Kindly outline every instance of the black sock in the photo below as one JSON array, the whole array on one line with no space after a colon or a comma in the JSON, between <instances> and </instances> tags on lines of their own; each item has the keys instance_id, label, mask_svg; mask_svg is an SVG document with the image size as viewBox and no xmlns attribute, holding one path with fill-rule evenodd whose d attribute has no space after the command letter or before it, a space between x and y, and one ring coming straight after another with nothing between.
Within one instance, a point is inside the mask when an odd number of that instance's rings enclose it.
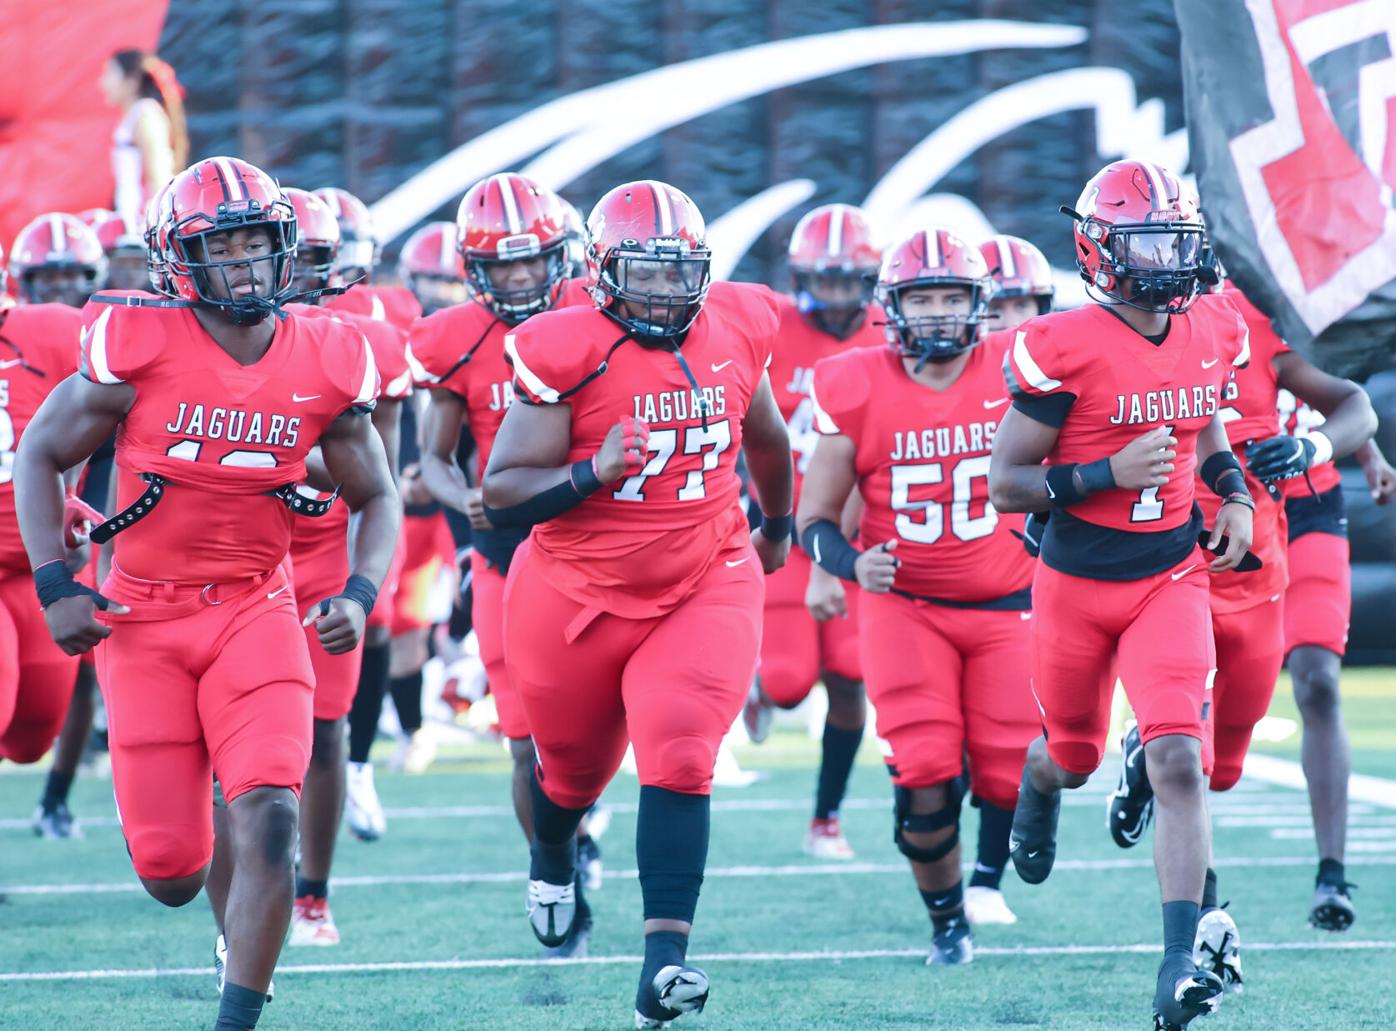
<instances>
[{"instance_id":1,"label":"black sock","mask_svg":"<svg viewBox=\"0 0 1396 1031\"><path fill-rule=\"evenodd\" d=\"M946 926L963 918L963 902L964 896L963 881L957 881L953 888L937 891L919 891L930 916L935 930L940 931Z\"/></svg>"},{"instance_id":2,"label":"black sock","mask_svg":"<svg viewBox=\"0 0 1396 1031\"><path fill-rule=\"evenodd\" d=\"M1199 916L1199 905L1189 900L1183 900L1162 903L1165 959L1176 954L1185 954L1190 960L1193 950Z\"/></svg>"},{"instance_id":3,"label":"black sock","mask_svg":"<svg viewBox=\"0 0 1396 1031\"><path fill-rule=\"evenodd\" d=\"M45 811L49 811L66 802L74 778L72 773L64 773L52 768L48 774L41 800L41 805Z\"/></svg>"},{"instance_id":4,"label":"black sock","mask_svg":"<svg viewBox=\"0 0 1396 1031\"><path fill-rule=\"evenodd\" d=\"M1320 861L1315 884L1342 885L1346 883L1345 874L1345 867L1343 862L1335 859L1325 858Z\"/></svg>"},{"instance_id":5,"label":"black sock","mask_svg":"<svg viewBox=\"0 0 1396 1031\"><path fill-rule=\"evenodd\" d=\"M828 819L837 813L845 794L849 777L863 736L864 728L847 729L834 726L826 722L822 740L822 755L818 776L814 818L819 819Z\"/></svg>"},{"instance_id":6,"label":"black sock","mask_svg":"<svg viewBox=\"0 0 1396 1031\"><path fill-rule=\"evenodd\" d=\"M319 899L326 899L328 892L328 880L311 880L297 875L296 880L295 896L299 898L309 896Z\"/></svg>"},{"instance_id":7,"label":"black sock","mask_svg":"<svg viewBox=\"0 0 1396 1031\"><path fill-rule=\"evenodd\" d=\"M348 761L358 763L367 763L377 730L385 691L387 687L391 648L389 644L363 648L360 679L348 718L349 732Z\"/></svg>"},{"instance_id":8,"label":"black sock","mask_svg":"<svg viewBox=\"0 0 1396 1031\"><path fill-rule=\"evenodd\" d=\"M642 894L644 919L677 920L692 923L701 887L709 843L710 796L681 793L655 786L641 785L637 818L636 855Z\"/></svg>"},{"instance_id":9,"label":"black sock","mask_svg":"<svg viewBox=\"0 0 1396 1031\"><path fill-rule=\"evenodd\" d=\"M1014 813L1013 809L1005 809L980 799L978 805L980 818L976 865L970 881L971 886L998 889L1009 858L1009 841Z\"/></svg>"},{"instance_id":10,"label":"black sock","mask_svg":"<svg viewBox=\"0 0 1396 1031\"><path fill-rule=\"evenodd\" d=\"M1209 867L1206 872L1201 904L1201 911L1204 912L1218 908L1217 898L1218 894L1217 883L1217 876L1214 870Z\"/></svg>"},{"instance_id":11,"label":"black sock","mask_svg":"<svg viewBox=\"0 0 1396 1031\"><path fill-rule=\"evenodd\" d=\"M403 732L410 734L420 729L422 725L421 696L423 678L420 670L414 673L390 679L390 690Z\"/></svg>"},{"instance_id":12,"label":"black sock","mask_svg":"<svg viewBox=\"0 0 1396 1031\"><path fill-rule=\"evenodd\" d=\"M227 982L223 988L217 1021L213 1031L248 1031L255 1028L265 1002L265 993Z\"/></svg>"},{"instance_id":13,"label":"black sock","mask_svg":"<svg viewBox=\"0 0 1396 1031\"><path fill-rule=\"evenodd\" d=\"M636 1009L648 1016L657 1018L665 1016L654 997L651 986L654 978L660 970L669 965L685 965L688 936L675 931L658 931L645 934L645 954L637 996Z\"/></svg>"},{"instance_id":14,"label":"black sock","mask_svg":"<svg viewBox=\"0 0 1396 1031\"><path fill-rule=\"evenodd\" d=\"M576 830L589 808L567 809L559 806L547 797L538 783L536 766L530 784L533 811L534 837L531 849L530 878L543 880L549 883L565 885L576 878Z\"/></svg>"}]
</instances>

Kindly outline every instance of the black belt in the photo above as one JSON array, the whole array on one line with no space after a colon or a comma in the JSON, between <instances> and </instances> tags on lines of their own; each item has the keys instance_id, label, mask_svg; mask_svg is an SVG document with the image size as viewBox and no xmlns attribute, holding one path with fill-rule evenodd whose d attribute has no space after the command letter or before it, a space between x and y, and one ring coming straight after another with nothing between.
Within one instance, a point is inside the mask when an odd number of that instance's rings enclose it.
<instances>
[{"instance_id":1,"label":"black belt","mask_svg":"<svg viewBox=\"0 0 1396 1031\"><path fill-rule=\"evenodd\" d=\"M1026 611L1031 609L1031 586L1002 597L980 601L967 601L947 599L918 595L891 587L891 593L913 600L947 608L973 610L1000 611Z\"/></svg>"},{"instance_id":2,"label":"black belt","mask_svg":"<svg viewBox=\"0 0 1396 1031\"><path fill-rule=\"evenodd\" d=\"M110 519L91 530L88 538L96 544L103 544L118 533L144 518L154 509L163 495L167 480L158 474L142 473L141 477L148 485L145 491L129 506ZM287 484L265 493L278 499L295 514L313 517L323 516L330 510L339 493L339 487L326 499L310 499L299 493L295 484Z\"/></svg>"}]
</instances>

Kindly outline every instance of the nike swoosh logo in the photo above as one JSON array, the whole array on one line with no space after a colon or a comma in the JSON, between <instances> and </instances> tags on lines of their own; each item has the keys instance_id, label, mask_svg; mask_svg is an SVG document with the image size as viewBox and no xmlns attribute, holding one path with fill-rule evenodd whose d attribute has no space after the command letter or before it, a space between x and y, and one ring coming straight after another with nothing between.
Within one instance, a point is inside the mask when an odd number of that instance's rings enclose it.
<instances>
[{"instance_id":1,"label":"nike swoosh logo","mask_svg":"<svg viewBox=\"0 0 1396 1031\"><path fill-rule=\"evenodd\" d=\"M309 395L303 396L293 392L292 401L295 403L307 402L312 400L319 399L322 395Z\"/></svg>"},{"instance_id":2,"label":"nike swoosh logo","mask_svg":"<svg viewBox=\"0 0 1396 1031\"><path fill-rule=\"evenodd\" d=\"M933 899L932 903L933 908L938 909L944 908L950 900L950 897L948 897Z\"/></svg>"},{"instance_id":3,"label":"nike swoosh logo","mask_svg":"<svg viewBox=\"0 0 1396 1031\"><path fill-rule=\"evenodd\" d=\"M719 364L715 363L711 364L711 371L716 373L721 371L731 364L733 360L728 360Z\"/></svg>"},{"instance_id":4,"label":"nike swoosh logo","mask_svg":"<svg viewBox=\"0 0 1396 1031\"><path fill-rule=\"evenodd\" d=\"M983 402L983 405L986 410L998 407L1008 402L1009 398L1003 398L996 401L991 402L987 400Z\"/></svg>"},{"instance_id":5,"label":"nike swoosh logo","mask_svg":"<svg viewBox=\"0 0 1396 1031\"><path fill-rule=\"evenodd\" d=\"M14 366L21 365L24 361L21 359L8 360L0 361L0 369L7 369Z\"/></svg>"},{"instance_id":6,"label":"nike swoosh logo","mask_svg":"<svg viewBox=\"0 0 1396 1031\"><path fill-rule=\"evenodd\" d=\"M287 590L290 585L287 584L277 590L267 594L267 599L271 600Z\"/></svg>"},{"instance_id":7,"label":"nike swoosh logo","mask_svg":"<svg viewBox=\"0 0 1396 1031\"><path fill-rule=\"evenodd\" d=\"M1026 854L1029 859L1035 858L1038 854L1040 850L1036 850L1034 851L1028 851Z\"/></svg>"},{"instance_id":8,"label":"nike swoosh logo","mask_svg":"<svg viewBox=\"0 0 1396 1031\"><path fill-rule=\"evenodd\" d=\"M729 568L733 568L743 564L749 560L749 556L738 560L729 560L725 561L725 565Z\"/></svg>"},{"instance_id":9,"label":"nike swoosh logo","mask_svg":"<svg viewBox=\"0 0 1396 1031\"><path fill-rule=\"evenodd\" d=\"M1218 363L1219 359L1214 358L1210 361L1205 360L1201 362L1201 365L1204 370L1209 369Z\"/></svg>"},{"instance_id":10,"label":"nike swoosh logo","mask_svg":"<svg viewBox=\"0 0 1396 1031\"><path fill-rule=\"evenodd\" d=\"M1183 570L1175 574L1171 574L1171 579L1176 582L1196 568L1196 563L1187 567Z\"/></svg>"},{"instance_id":11,"label":"nike swoosh logo","mask_svg":"<svg viewBox=\"0 0 1396 1031\"><path fill-rule=\"evenodd\" d=\"M1049 482L1044 481L1044 484L1047 495L1050 500L1055 500L1056 495L1051 487Z\"/></svg>"}]
</instances>

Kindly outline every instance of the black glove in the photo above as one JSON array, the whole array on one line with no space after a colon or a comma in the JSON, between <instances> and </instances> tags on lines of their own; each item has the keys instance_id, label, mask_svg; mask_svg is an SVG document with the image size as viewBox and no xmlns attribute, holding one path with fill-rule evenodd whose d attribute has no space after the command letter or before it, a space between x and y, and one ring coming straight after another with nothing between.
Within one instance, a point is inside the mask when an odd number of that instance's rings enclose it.
<instances>
[{"instance_id":1,"label":"black glove","mask_svg":"<svg viewBox=\"0 0 1396 1031\"><path fill-rule=\"evenodd\" d=\"M1031 513L1025 519L1024 532L1011 531L1022 540L1026 551L1033 559L1039 556L1043 535L1051 512Z\"/></svg>"},{"instance_id":2,"label":"black glove","mask_svg":"<svg viewBox=\"0 0 1396 1031\"><path fill-rule=\"evenodd\" d=\"M1249 444L1246 453L1250 472L1263 482L1293 478L1303 475L1310 467L1317 449L1313 442L1306 438L1281 435Z\"/></svg>"}]
</instances>

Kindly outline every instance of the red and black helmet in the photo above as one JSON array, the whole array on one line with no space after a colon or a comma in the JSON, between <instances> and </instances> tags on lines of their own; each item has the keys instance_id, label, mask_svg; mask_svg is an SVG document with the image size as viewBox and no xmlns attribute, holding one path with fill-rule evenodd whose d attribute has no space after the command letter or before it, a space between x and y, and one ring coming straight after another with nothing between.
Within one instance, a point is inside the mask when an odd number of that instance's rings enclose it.
<instances>
[{"instance_id":1,"label":"red and black helmet","mask_svg":"<svg viewBox=\"0 0 1396 1031\"><path fill-rule=\"evenodd\" d=\"M798 309L821 331L842 338L850 335L862 322L875 291L881 254L872 241L872 232L865 214L859 207L837 203L817 207L806 213L797 223L790 240L787 257Z\"/></svg>"},{"instance_id":2,"label":"red and black helmet","mask_svg":"<svg viewBox=\"0 0 1396 1031\"><path fill-rule=\"evenodd\" d=\"M1210 278L1214 260L1194 192L1169 171L1148 161L1122 160L1107 165L1087 183L1074 209L1062 209L1073 218L1078 270L1088 286L1100 292L1108 303L1120 303L1153 313L1180 314L1189 308Z\"/></svg>"},{"instance_id":3,"label":"red and black helmet","mask_svg":"<svg viewBox=\"0 0 1396 1031\"><path fill-rule=\"evenodd\" d=\"M426 314L466 300L464 264L456 245L456 228L453 222L437 221L422 226L409 237L399 253L398 275L417 298Z\"/></svg>"},{"instance_id":4,"label":"red and black helmet","mask_svg":"<svg viewBox=\"0 0 1396 1031\"><path fill-rule=\"evenodd\" d=\"M340 245L334 269L345 282L352 283L370 278L379 261L381 249L369 209L358 197L346 190L334 187L324 187L313 191L327 206L335 218L340 231Z\"/></svg>"},{"instance_id":5,"label":"red and black helmet","mask_svg":"<svg viewBox=\"0 0 1396 1031\"><path fill-rule=\"evenodd\" d=\"M296 271L302 282L313 290L323 289L330 285L341 243L339 224L337 219L327 204L316 194L297 188L284 188L282 193L295 212L297 227Z\"/></svg>"},{"instance_id":6,"label":"red and black helmet","mask_svg":"<svg viewBox=\"0 0 1396 1031\"><path fill-rule=\"evenodd\" d=\"M1052 270L1043 253L1032 243L1019 237L1001 234L992 237L979 247L993 282L993 294L991 299L1025 297L1036 299L1039 314L1046 314L1051 310L1055 292Z\"/></svg>"},{"instance_id":7,"label":"red and black helmet","mask_svg":"<svg viewBox=\"0 0 1396 1031\"><path fill-rule=\"evenodd\" d=\"M589 266L595 283L592 293L603 312L641 337L670 338L684 334L700 313L711 282L711 253L707 245L705 220L693 201L679 189L653 179L619 185L600 198L587 220Z\"/></svg>"},{"instance_id":8,"label":"red and black helmet","mask_svg":"<svg viewBox=\"0 0 1396 1031\"><path fill-rule=\"evenodd\" d=\"M155 293L171 298L177 296L170 281L160 244L160 233L165 213L163 206L170 188L175 180L171 179L164 184L151 198L146 208L142 238L145 248L149 284Z\"/></svg>"},{"instance_id":9,"label":"red and black helmet","mask_svg":"<svg viewBox=\"0 0 1396 1031\"><path fill-rule=\"evenodd\" d=\"M918 231L885 253L878 281L878 298L887 313L887 342L902 355L918 359L918 369L923 363L949 360L978 344L993 285L981 253L948 228L932 227ZM910 291L949 287L963 288L968 294L963 310L939 314L922 314L906 311L905 297Z\"/></svg>"},{"instance_id":10,"label":"red and black helmet","mask_svg":"<svg viewBox=\"0 0 1396 1031\"><path fill-rule=\"evenodd\" d=\"M37 216L20 230L11 247L9 269L20 298L29 303L59 303L81 308L90 295L104 283L107 269L107 259L96 233L74 214L51 212Z\"/></svg>"},{"instance_id":11,"label":"red and black helmet","mask_svg":"<svg viewBox=\"0 0 1396 1031\"><path fill-rule=\"evenodd\" d=\"M247 325L260 322L294 294L294 265L298 238L296 212L273 178L246 161L230 157L215 157L199 161L174 177L159 201L163 217L157 231L164 270L176 297L224 310L235 323ZM267 240L264 254L219 257L217 251L227 247L229 234L249 228L265 228Z\"/></svg>"},{"instance_id":12,"label":"red and black helmet","mask_svg":"<svg viewBox=\"0 0 1396 1031\"><path fill-rule=\"evenodd\" d=\"M110 257L119 250L134 251L144 255L145 248L140 227L131 224L117 212L101 208L90 208L78 213L78 218L96 233L105 253Z\"/></svg>"},{"instance_id":13,"label":"red and black helmet","mask_svg":"<svg viewBox=\"0 0 1396 1031\"><path fill-rule=\"evenodd\" d=\"M464 264L467 281L478 300L506 322L517 323L538 312L551 308L560 296L568 273L567 238L564 212L556 193L525 176L515 173L497 173L472 186L459 204L456 221L457 242ZM542 276L524 277L524 283L515 286L503 281L510 275L511 263L542 260Z\"/></svg>"}]
</instances>

